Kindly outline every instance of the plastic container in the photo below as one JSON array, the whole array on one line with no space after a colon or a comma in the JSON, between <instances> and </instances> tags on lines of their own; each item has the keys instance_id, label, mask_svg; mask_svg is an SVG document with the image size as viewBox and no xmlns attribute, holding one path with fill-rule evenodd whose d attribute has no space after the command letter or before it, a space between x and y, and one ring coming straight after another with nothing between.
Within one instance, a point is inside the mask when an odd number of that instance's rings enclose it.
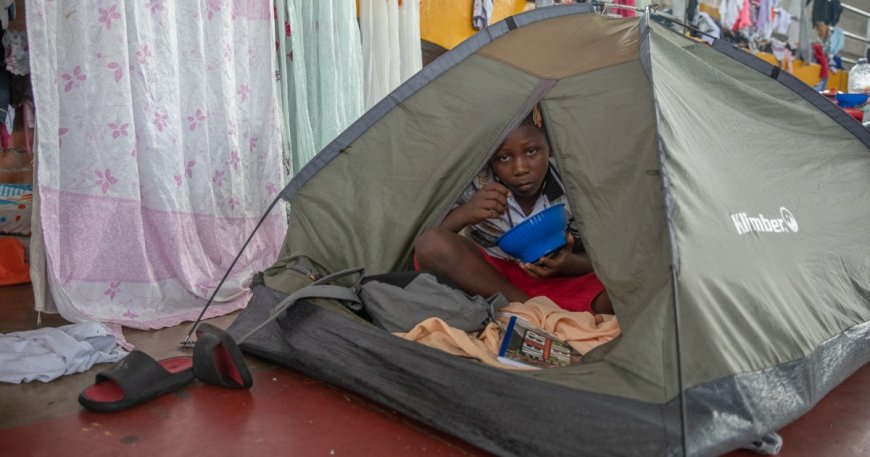
<instances>
[{"instance_id":1,"label":"plastic container","mask_svg":"<svg viewBox=\"0 0 870 457\"><path fill-rule=\"evenodd\" d=\"M564 204L557 204L527 219L501 236L496 243L504 252L527 263L531 263L560 249L567 244L566 232L567 222L567 212Z\"/></svg>"},{"instance_id":2,"label":"plastic container","mask_svg":"<svg viewBox=\"0 0 870 457\"><path fill-rule=\"evenodd\" d=\"M838 105L842 108L853 108L862 105L866 102L868 98L868 94L862 93L839 93L835 95Z\"/></svg>"},{"instance_id":3,"label":"plastic container","mask_svg":"<svg viewBox=\"0 0 870 457\"><path fill-rule=\"evenodd\" d=\"M859 59L857 64L850 69L848 76L848 93L870 93L870 65L866 58Z\"/></svg>"}]
</instances>

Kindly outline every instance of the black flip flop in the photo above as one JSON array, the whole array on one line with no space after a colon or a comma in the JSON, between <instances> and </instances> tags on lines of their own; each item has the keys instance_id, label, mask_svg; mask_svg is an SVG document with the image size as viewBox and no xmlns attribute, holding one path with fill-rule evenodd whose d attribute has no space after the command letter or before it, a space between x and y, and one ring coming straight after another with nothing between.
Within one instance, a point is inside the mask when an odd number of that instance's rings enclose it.
<instances>
[{"instance_id":1,"label":"black flip flop","mask_svg":"<svg viewBox=\"0 0 870 457\"><path fill-rule=\"evenodd\" d=\"M89 410L101 412L108 412L124 410L143 403L181 387L194 379L192 358L188 356L178 356L156 361L142 351L134 350L112 367L97 374L95 383L82 391L78 398L80 404Z\"/></svg>"},{"instance_id":2,"label":"black flip flop","mask_svg":"<svg viewBox=\"0 0 870 457\"><path fill-rule=\"evenodd\" d=\"M253 380L238 346L232 337L224 331L209 324L200 324L196 330L197 340L194 350L193 361L193 371L196 378L204 383L223 387L248 389L252 386Z\"/></svg>"}]
</instances>

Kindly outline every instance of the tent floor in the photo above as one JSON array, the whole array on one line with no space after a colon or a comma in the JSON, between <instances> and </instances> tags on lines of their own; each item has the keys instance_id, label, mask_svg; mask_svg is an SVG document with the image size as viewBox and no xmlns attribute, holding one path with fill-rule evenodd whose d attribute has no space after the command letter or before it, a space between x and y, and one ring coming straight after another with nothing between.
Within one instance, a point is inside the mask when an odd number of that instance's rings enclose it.
<instances>
[{"instance_id":1,"label":"tent floor","mask_svg":"<svg viewBox=\"0 0 870 457\"><path fill-rule=\"evenodd\" d=\"M248 391L228 390L194 382L178 391L131 410L109 414L92 413L80 407L75 397L93 381L95 373L106 366L97 366L85 373L65 376L49 383L0 384L0 448L3 454L20 456L65 454L70 455L189 455L196 452L206 455L409 455L488 455L481 450L352 393L328 385L254 357L245 356L254 376L254 386ZM866 365L835 389L807 414L781 430L785 445L779 456L808 456L835 455L845 457L870 455L870 365ZM30 285L0 286L0 334L37 328ZM178 348L190 326L186 324L157 331L125 330L125 337L136 347L158 358L187 353ZM68 323L56 315L43 315L43 326L59 326ZM223 329L236 317L232 315L209 320ZM758 455L747 451L736 451L730 457Z\"/></svg>"}]
</instances>

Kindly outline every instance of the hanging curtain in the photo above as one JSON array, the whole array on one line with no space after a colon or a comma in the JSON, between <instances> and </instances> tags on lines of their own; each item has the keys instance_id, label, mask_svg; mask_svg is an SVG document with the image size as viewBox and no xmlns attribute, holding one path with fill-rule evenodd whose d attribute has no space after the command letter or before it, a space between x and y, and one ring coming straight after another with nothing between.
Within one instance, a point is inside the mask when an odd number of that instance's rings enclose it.
<instances>
[{"instance_id":1,"label":"hanging curtain","mask_svg":"<svg viewBox=\"0 0 870 457\"><path fill-rule=\"evenodd\" d=\"M363 113L363 97L362 54L355 0L276 0L277 35L282 107L284 115L287 149L292 151L292 173L296 172Z\"/></svg>"},{"instance_id":2,"label":"hanging curtain","mask_svg":"<svg viewBox=\"0 0 870 457\"><path fill-rule=\"evenodd\" d=\"M366 108L371 108L403 82L412 76L422 68L422 50L420 38L420 21L419 0L360 0L360 23L364 68L364 99Z\"/></svg>"},{"instance_id":3,"label":"hanging curtain","mask_svg":"<svg viewBox=\"0 0 870 457\"><path fill-rule=\"evenodd\" d=\"M143 329L164 327L195 319L256 223L282 187L280 115L275 87L274 34L270 0L133 1L111 0L34 0L27 2L27 21L37 118L37 148L38 222L44 242L45 274L52 297L63 318L73 321L95 320ZM208 310L211 317L243 307L250 294L245 285L254 271L270 266L276 256L286 228L285 215L274 209Z\"/></svg>"}]
</instances>

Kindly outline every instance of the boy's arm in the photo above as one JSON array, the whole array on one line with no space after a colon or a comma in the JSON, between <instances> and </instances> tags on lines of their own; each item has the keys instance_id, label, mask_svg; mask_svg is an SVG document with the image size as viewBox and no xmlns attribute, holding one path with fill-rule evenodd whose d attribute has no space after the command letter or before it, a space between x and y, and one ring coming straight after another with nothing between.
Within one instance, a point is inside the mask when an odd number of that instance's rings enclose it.
<instances>
[{"instance_id":1,"label":"boy's arm","mask_svg":"<svg viewBox=\"0 0 870 457\"><path fill-rule=\"evenodd\" d=\"M464 205L456 208L451 211L440 224L441 228L457 233L462 230L465 226L469 224L467 217L464 216L462 209Z\"/></svg>"},{"instance_id":2,"label":"boy's arm","mask_svg":"<svg viewBox=\"0 0 870 457\"><path fill-rule=\"evenodd\" d=\"M476 192L470 200L452 210L445 218L439 226L458 234L465 226L479 223L487 219L500 217L507 210L507 198L509 194L509 190L503 185L496 183L489 183Z\"/></svg>"}]
</instances>

